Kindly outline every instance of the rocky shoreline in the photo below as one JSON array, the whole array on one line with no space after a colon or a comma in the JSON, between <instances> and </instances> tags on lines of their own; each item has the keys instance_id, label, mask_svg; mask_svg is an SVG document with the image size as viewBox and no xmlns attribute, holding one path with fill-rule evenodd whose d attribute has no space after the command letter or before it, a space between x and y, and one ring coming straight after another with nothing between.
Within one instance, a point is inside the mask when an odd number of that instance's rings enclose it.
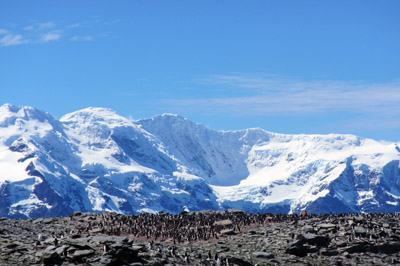
<instances>
[{"instance_id":1,"label":"rocky shoreline","mask_svg":"<svg viewBox=\"0 0 400 266\"><path fill-rule=\"evenodd\" d=\"M306 215L247 214L238 210L210 211L186 213L175 215L165 213L134 215L129 216L112 213L74 213L67 217L44 218L20 220L0 218L0 265L158 265L384 265L400 265L400 215L380 213L370 214Z\"/></svg>"}]
</instances>

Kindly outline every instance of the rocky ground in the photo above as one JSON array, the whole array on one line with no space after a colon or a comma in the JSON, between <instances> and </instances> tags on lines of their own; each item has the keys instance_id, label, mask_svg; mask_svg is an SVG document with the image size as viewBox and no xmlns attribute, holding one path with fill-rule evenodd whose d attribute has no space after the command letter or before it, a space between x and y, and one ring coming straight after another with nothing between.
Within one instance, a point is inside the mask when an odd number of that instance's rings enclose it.
<instances>
[{"instance_id":1,"label":"rocky ground","mask_svg":"<svg viewBox=\"0 0 400 266\"><path fill-rule=\"evenodd\" d=\"M179 215L170 214L127 216L116 214L106 214L74 213L68 217L19 220L0 218L0 265L160 265L400 265L400 216L396 214L354 214L332 215L307 215L303 217L296 215L246 214L239 211L232 210L224 212L212 212L186 213Z\"/></svg>"}]
</instances>

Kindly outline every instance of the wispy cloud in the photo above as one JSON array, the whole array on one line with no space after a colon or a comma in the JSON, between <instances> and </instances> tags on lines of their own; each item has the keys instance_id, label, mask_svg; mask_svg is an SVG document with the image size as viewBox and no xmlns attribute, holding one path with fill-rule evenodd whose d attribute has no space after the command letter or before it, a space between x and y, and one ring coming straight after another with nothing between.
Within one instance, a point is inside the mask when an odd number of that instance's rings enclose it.
<instances>
[{"instance_id":1,"label":"wispy cloud","mask_svg":"<svg viewBox=\"0 0 400 266\"><path fill-rule=\"evenodd\" d=\"M287 79L283 77L242 74L235 75L216 75L206 77L196 81L204 88L210 88L220 96L178 99L163 99L162 103L173 109L181 111L189 110L193 112L206 112L210 114L221 114L229 116L257 116L304 115L311 116L316 115L321 116L336 113L346 113L354 117L362 117L362 119L355 120L353 126L360 126L369 123L369 127L373 126L374 121L388 128L400 128L398 117L400 116L400 82L382 83L371 83L352 81L336 81L328 80L302 81ZM346 127L351 128L350 123Z\"/></svg>"},{"instance_id":2,"label":"wispy cloud","mask_svg":"<svg viewBox=\"0 0 400 266\"><path fill-rule=\"evenodd\" d=\"M301 112L321 112L334 110L341 111L353 111L372 112L388 110L395 110L400 111L400 82L381 84L369 84L361 82L347 81L296 81L279 78L273 78L255 77L243 75L234 75L230 76L211 76L200 80L203 85L216 87L219 90L225 90L228 96L232 90L240 90L244 96L236 97L212 97L200 99L191 99L167 100L182 106L190 106L194 104L212 109L216 108L230 111L239 110L247 110L251 113L263 114L272 113Z\"/></svg>"},{"instance_id":3,"label":"wispy cloud","mask_svg":"<svg viewBox=\"0 0 400 266\"><path fill-rule=\"evenodd\" d=\"M56 26L55 22L51 21L50 22L40 23L39 22L39 26L38 24L39 28L44 29L51 29L56 27Z\"/></svg>"},{"instance_id":4,"label":"wispy cloud","mask_svg":"<svg viewBox=\"0 0 400 266\"><path fill-rule=\"evenodd\" d=\"M31 26L27 26L23 28L24 30L29 31L34 30L34 27L30 25Z\"/></svg>"},{"instance_id":5,"label":"wispy cloud","mask_svg":"<svg viewBox=\"0 0 400 266\"><path fill-rule=\"evenodd\" d=\"M83 24L79 23L73 23L75 24L68 25L65 27L66 29L77 28L81 26Z\"/></svg>"},{"instance_id":6,"label":"wispy cloud","mask_svg":"<svg viewBox=\"0 0 400 266\"><path fill-rule=\"evenodd\" d=\"M70 39L73 41L93 41L94 39L94 37L89 35L85 35L87 36L74 36Z\"/></svg>"},{"instance_id":7,"label":"wispy cloud","mask_svg":"<svg viewBox=\"0 0 400 266\"><path fill-rule=\"evenodd\" d=\"M26 42L21 35L8 34L4 36L0 39L0 46L4 47L11 46L20 45L26 43Z\"/></svg>"},{"instance_id":8,"label":"wispy cloud","mask_svg":"<svg viewBox=\"0 0 400 266\"><path fill-rule=\"evenodd\" d=\"M55 21L39 22L30 23L30 24L22 26L15 25L12 30L4 28L0 28L0 47L4 47L25 44L35 44L46 43L59 40L70 41L93 41L101 38L108 37L108 35L104 34L104 29L117 22L109 24L96 17L97 18L90 18L86 21L71 23L63 25Z\"/></svg>"},{"instance_id":9,"label":"wispy cloud","mask_svg":"<svg viewBox=\"0 0 400 266\"><path fill-rule=\"evenodd\" d=\"M48 42L57 40L61 38L61 34L57 32L48 32L50 33L46 33L42 35L39 41L40 42Z\"/></svg>"}]
</instances>

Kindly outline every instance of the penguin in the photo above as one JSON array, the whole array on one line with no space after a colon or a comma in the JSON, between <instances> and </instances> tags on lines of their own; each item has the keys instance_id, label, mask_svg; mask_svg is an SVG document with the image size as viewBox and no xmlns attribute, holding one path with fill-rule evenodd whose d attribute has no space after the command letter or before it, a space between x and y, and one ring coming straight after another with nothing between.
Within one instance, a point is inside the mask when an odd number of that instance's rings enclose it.
<instances>
[{"instance_id":1,"label":"penguin","mask_svg":"<svg viewBox=\"0 0 400 266\"><path fill-rule=\"evenodd\" d=\"M103 246L103 252L104 254L108 252L108 247L105 243Z\"/></svg>"},{"instance_id":2,"label":"penguin","mask_svg":"<svg viewBox=\"0 0 400 266\"><path fill-rule=\"evenodd\" d=\"M171 250L171 256L175 258L176 256L175 247L173 246Z\"/></svg>"},{"instance_id":3,"label":"penguin","mask_svg":"<svg viewBox=\"0 0 400 266\"><path fill-rule=\"evenodd\" d=\"M40 243L37 239L34 243L35 249L37 249L40 244Z\"/></svg>"}]
</instances>

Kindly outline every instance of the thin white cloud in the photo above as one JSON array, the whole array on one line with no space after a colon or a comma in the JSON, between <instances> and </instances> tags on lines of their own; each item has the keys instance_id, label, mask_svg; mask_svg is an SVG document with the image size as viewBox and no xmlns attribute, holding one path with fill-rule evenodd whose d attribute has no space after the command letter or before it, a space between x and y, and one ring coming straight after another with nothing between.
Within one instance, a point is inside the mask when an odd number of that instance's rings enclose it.
<instances>
[{"instance_id":1,"label":"thin white cloud","mask_svg":"<svg viewBox=\"0 0 400 266\"><path fill-rule=\"evenodd\" d=\"M196 104L211 108L222 108L248 110L252 113L256 110L259 114L266 113L307 112L318 112L334 110L372 112L386 110L399 110L400 96L400 82L384 84L365 84L361 82L335 81L313 81L303 82L272 78L254 77L234 75L230 76L211 76L202 80L202 84L215 87L218 91L225 90L227 95L234 90L239 91L246 96L234 97L212 97L201 99L171 100L178 105L189 105Z\"/></svg>"},{"instance_id":2,"label":"thin white cloud","mask_svg":"<svg viewBox=\"0 0 400 266\"><path fill-rule=\"evenodd\" d=\"M23 39L22 35L6 34L8 35L6 35L0 39L0 46L5 47L10 46L14 46L23 44L27 42L27 41Z\"/></svg>"},{"instance_id":3,"label":"thin white cloud","mask_svg":"<svg viewBox=\"0 0 400 266\"><path fill-rule=\"evenodd\" d=\"M89 35L85 35L87 36L74 36L70 39L73 41L93 41L94 39L94 37Z\"/></svg>"},{"instance_id":4,"label":"thin white cloud","mask_svg":"<svg viewBox=\"0 0 400 266\"><path fill-rule=\"evenodd\" d=\"M79 23L74 23L76 24L72 24L65 27L66 29L77 28L81 26L83 24Z\"/></svg>"},{"instance_id":5,"label":"thin white cloud","mask_svg":"<svg viewBox=\"0 0 400 266\"><path fill-rule=\"evenodd\" d=\"M344 123L340 125L336 125L336 128L341 131L355 131L361 128L362 129L366 131L371 131L379 129L396 129L400 128L400 121L398 120L398 116L394 115L384 119L383 120L381 116L376 116L354 119L350 119L350 121L344 122Z\"/></svg>"},{"instance_id":6,"label":"thin white cloud","mask_svg":"<svg viewBox=\"0 0 400 266\"><path fill-rule=\"evenodd\" d=\"M43 34L40 39L40 42L48 42L57 40L61 38L61 34L60 33L52 32L48 32L50 33Z\"/></svg>"},{"instance_id":7,"label":"thin white cloud","mask_svg":"<svg viewBox=\"0 0 400 266\"><path fill-rule=\"evenodd\" d=\"M351 81L334 81L330 80L306 81L297 81L279 77L243 74L243 75L209 76L200 80L201 89L208 91L199 97L172 99L163 99L157 103L165 109L180 113L201 113L205 115L228 117L238 119L257 117L262 117L269 121L273 119L292 121L294 119L299 122L294 127L303 122L308 125L311 120L315 119L315 124L309 125L309 132L329 133L333 132L350 133L360 135L369 133L376 134L389 134L400 131L400 81L385 83L371 83ZM288 123L287 128L292 127Z\"/></svg>"},{"instance_id":8,"label":"thin white cloud","mask_svg":"<svg viewBox=\"0 0 400 266\"><path fill-rule=\"evenodd\" d=\"M171 109L182 111L206 112L212 114L223 114L229 116L251 116L308 115L329 115L335 113L347 113L356 117L361 117L365 118L354 123L354 127L375 121L380 121L378 125L390 128L400 128L398 120L400 113L400 82L374 84L354 81L295 81L278 77L274 77L250 75L216 75L201 79L201 85L212 89L216 96L200 98L172 99L165 99L161 102Z\"/></svg>"},{"instance_id":9,"label":"thin white cloud","mask_svg":"<svg viewBox=\"0 0 400 266\"><path fill-rule=\"evenodd\" d=\"M118 20L108 24L96 17L85 21L61 25L53 21L43 22L42 23L36 22L32 24L25 24L25 26L21 26L15 25L12 32L4 28L0 28L0 47L14 46L23 44L44 43L50 42L62 39L72 41L93 41L101 38L108 37L108 32L104 33L104 28L118 22Z\"/></svg>"},{"instance_id":10,"label":"thin white cloud","mask_svg":"<svg viewBox=\"0 0 400 266\"><path fill-rule=\"evenodd\" d=\"M25 31L29 31L34 30L34 27L32 26L27 26L23 28Z\"/></svg>"},{"instance_id":11,"label":"thin white cloud","mask_svg":"<svg viewBox=\"0 0 400 266\"><path fill-rule=\"evenodd\" d=\"M199 80L202 84L209 85L219 85L232 87L236 87L250 89L258 89L267 90L265 89L271 90L275 89L275 85L279 82L280 88L284 87L286 88L291 86L293 82L289 82L282 78L275 76L268 76L246 75L210 75L212 76L205 77Z\"/></svg>"},{"instance_id":12,"label":"thin white cloud","mask_svg":"<svg viewBox=\"0 0 400 266\"><path fill-rule=\"evenodd\" d=\"M50 21L51 22L40 23L39 26L40 29L50 29L55 28L56 24L54 22Z\"/></svg>"}]
</instances>

